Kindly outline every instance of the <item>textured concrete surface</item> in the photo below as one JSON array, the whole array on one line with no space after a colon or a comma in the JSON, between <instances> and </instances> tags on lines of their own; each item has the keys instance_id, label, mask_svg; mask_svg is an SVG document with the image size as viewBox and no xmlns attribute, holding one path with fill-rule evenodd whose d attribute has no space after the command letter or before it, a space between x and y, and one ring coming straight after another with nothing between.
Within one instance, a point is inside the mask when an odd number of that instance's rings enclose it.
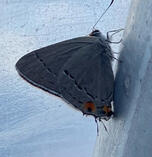
<instances>
[{"instance_id":1,"label":"textured concrete surface","mask_svg":"<svg viewBox=\"0 0 152 157\"><path fill-rule=\"evenodd\" d=\"M100 135L97 141L96 146L94 152L94 157L151 157L152 155L152 82L151 84L152 76L152 13L152 1L150 0L145 1L141 0L133 0L131 4L130 13L126 26L124 36L124 40L121 54L119 59L124 62L119 64L118 69L116 76L115 99L115 109L116 113L115 118L110 121L106 123L110 134L104 134L101 125L100 131Z\"/></svg>"}]
</instances>

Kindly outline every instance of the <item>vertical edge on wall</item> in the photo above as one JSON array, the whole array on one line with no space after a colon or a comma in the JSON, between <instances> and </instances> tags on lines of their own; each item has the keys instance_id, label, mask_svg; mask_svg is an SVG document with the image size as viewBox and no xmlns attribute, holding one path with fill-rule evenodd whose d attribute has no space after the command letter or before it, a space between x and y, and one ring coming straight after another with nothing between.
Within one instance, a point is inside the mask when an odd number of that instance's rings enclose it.
<instances>
[{"instance_id":1,"label":"vertical edge on wall","mask_svg":"<svg viewBox=\"0 0 152 157\"><path fill-rule=\"evenodd\" d=\"M105 123L108 129L108 133L106 133L101 123L100 128L99 135L97 138L93 156L96 157L136 157L134 156L143 157L150 157L152 153L152 82L152 34L152 1L150 0L145 1L141 0L133 0L131 4L130 13L126 25L123 44L120 56L121 63L119 63L116 75L115 84L115 93L114 97L115 105L115 117L109 121Z\"/></svg>"}]
</instances>

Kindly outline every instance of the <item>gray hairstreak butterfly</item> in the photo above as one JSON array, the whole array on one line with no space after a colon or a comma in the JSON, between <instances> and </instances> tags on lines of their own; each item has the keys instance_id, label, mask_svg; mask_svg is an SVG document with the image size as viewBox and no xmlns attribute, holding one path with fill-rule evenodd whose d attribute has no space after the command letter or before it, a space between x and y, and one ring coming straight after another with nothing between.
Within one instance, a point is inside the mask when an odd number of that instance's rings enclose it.
<instances>
[{"instance_id":1,"label":"gray hairstreak butterfly","mask_svg":"<svg viewBox=\"0 0 152 157\"><path fill-rule=\"evenodd\" d=\"M111 64L113 56L109 43L108 39L103 36L99 30L93 30L89 36L84 36L60 42L40 49L34 51L22 57L16 64L16 68L19 74L26 80L32 84L42 89L63 99L74 107L79 110L84 114L93 116L97 119L101 120L102 119L108 120L113 114L113 106L112 108L113 95L114 77ZM110 5L114 2L112 1Z\"/></svg>"}]
</instances>

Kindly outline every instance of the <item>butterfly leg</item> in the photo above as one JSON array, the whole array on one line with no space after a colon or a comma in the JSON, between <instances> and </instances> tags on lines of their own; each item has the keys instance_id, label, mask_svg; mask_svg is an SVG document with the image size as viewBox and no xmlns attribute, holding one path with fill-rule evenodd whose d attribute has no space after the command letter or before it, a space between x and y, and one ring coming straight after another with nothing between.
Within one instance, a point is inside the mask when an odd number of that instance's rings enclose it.
<instances>
[{"instance_id":1,"label":"butterfly leg","mask_svg":"<svg viewBox=\"0 0 152 157\"><path fill-rule=\"evenodd\" d=\"M124 30L125 29L119 29L117 30L108 31L107 34L107 41L110 43L114 44L118 44L122 42L122 39L119 40L121 41L116 42L112 42L111 40L114 35ZM109 34L112 33L111 35Z\"/></svg>"}]
</instances>

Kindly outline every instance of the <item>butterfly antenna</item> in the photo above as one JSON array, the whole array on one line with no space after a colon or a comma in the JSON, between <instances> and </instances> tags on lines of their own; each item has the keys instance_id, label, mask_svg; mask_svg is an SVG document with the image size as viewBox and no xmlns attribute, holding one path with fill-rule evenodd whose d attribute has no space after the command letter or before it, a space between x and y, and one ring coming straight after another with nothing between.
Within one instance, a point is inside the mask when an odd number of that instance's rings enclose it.
<instances>
[{"instance_id":1,"label":"butterfly antenna","mask_svg":"<svg viewBox=\"0 0 152 157\"><path fill-rule=\"evenodd\" d=\"M96 22L92 28L92 30L95 30L95 27L104 15L113 3L115 1L113 0L112 0L110 4L107 8L99 18Z\"/></svg>"}]
</instances>

